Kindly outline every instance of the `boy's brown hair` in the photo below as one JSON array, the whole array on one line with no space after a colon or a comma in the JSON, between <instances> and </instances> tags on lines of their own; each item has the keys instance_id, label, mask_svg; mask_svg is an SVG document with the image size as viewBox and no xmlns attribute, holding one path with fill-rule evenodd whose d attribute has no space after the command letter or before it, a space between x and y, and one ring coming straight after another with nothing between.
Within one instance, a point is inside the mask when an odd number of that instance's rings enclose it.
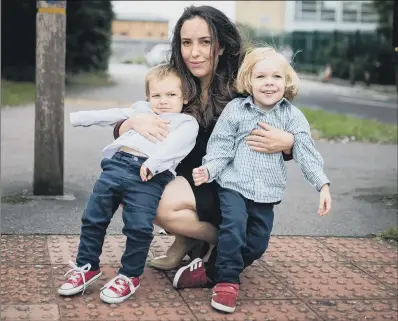
<instances>
[{"instance_id":1,"label":"boy's brown hair","mask_svg":"<svg viewBox=\"0 0 398 321\"><path fill-rule=\"evenodd\" d=\"M145 78L145 85L146 97L149 98L150 94L150 90L149 85L152 80L157 79L155 80L160 80L168 76L173 76L178 77L181 81L181 77L180 77L178 72L177 71L172 65L168 64L159 64L150 69ZM181 90L183 91L183 87L181 82ZM183 94L185 97L184 93Z\"/></svg>"}]
</instances>

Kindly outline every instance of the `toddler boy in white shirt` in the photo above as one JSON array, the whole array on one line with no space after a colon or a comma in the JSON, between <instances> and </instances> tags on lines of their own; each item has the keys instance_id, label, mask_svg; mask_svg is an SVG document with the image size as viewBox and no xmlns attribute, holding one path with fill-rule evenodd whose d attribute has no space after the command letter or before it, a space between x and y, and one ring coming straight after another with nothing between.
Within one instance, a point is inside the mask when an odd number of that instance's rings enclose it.
<instances>
[{"instance_id":1,"label":"toddler boy in white shirt","mask_svg":"<svg viewBox=\"0 0 398 321\"><path fill-rule=\"evenodd\" d=\"M139 277L143 272L150 245L153 238L153 222L161 196L165 187L175 176L175 169L181 160L187 156L195 144L199 126L194 117L180 112L187 102L184 97L181 80L176 70L166 63L151 69L145 78L147 102L138 102L129 108L118 109L118 108L99 111L82 111L70 114L71 125L85 127L93 125L107 126L137 114L154 114L163 119L169 120L170 132L164 140L154 143L132 130L128 131L104 148L101 166L103 171L95 184L94 188L82 217L82 224L79 248L76 263L69 262L72 268L68 273L72 273L68 280L58 290L59 294L67 296L82 292L102 275L99 265L106 230L115 211L123 203L123 217L124 225L123 232L127 237L126 248L121 260L122 266L117 276L111 280L101 289L100 298L107 303L120 303L133 294L140 285Z\"/></svg>"}]
</instances>

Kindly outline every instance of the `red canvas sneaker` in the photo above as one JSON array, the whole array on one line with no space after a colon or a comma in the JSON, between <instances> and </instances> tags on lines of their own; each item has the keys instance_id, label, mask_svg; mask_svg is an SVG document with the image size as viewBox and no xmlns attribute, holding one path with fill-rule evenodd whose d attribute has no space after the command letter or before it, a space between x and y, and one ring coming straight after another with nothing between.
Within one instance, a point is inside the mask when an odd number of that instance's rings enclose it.
<instances>
[{"instance_id":1,"label":"red canvas sneaker","mask_svg":"<svg viewBox=\"0 0 398 321\"><path fill-rule=\"evenodd\" d=\"M213 289L212 299L211 302L211 306L215 309L223 312L232 313L235 311L239 288L239 284L229 283L218 283Z\"/></svg>"},{"instance_id":2,"label":"red canvas sneaker","mask_svg":"<svg viewBox=\"0 0 398 321\"><path fill-rule=\"evenodd\" d=\"M107 303L112 304L121 303L133 294L139 288L140 284L139 277L135 277L129 278L126 276L120 274L108 282L101 290L100 296L101 300Z\"/></svg>"},{"instance_id":3,"label":"red canvas sneaker","mask_svg":"<svg viewBox=\"0 0 398 321\"><path fill-rule=\"evenodd\" d=\"M65 296L69 296L74 295L81 292L84 294L85 289L90 285L96 281L103 273L99 269L94 271L90 271L92 265L88 264L81 267L78 267L71 261L68 262L72 268L65 275L72 273L68 280L58 288L58 294Z\"/></svg>"},{"instance_id":4,"label":"red canvas sneaker","mask_svg":"<svg viewBox=\"0 0 398 321\"><path fill-rule=\"evenodd\" d=\"M173 281L173 286L178 289L189 288L197 288L204 287L212 281L207 277L205 268L202 259L198 258L187 265L179 269L176 274Z\"/></svg>"}]
</instances>

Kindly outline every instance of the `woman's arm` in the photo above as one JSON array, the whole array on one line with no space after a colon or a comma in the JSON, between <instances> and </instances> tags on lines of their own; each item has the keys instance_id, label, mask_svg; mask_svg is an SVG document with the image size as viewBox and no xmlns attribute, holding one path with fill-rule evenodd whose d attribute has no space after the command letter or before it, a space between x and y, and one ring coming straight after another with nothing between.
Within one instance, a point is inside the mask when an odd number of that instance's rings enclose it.
<instances>
[{"instance_id":1,"label":"woman's arm","mask_svg":"<svg viewBox=\"0 0 398 321\"><path fill-rule=\"evenodd\" d=\"M114 139L117 139L120 135L124 133L120 131L121 125L127 120L122 120L118 122L117 122L114 127L113 133L114 137Z\"/></svg>"},{"instance_id":2,"label":"woman's arm","mask_svg":"<svg viewBox=\"0 0 398 321\"><path fill-rule=\"evenodd\" d=\"M268 153L273 153L282 152L285 161L292 160L292 150L294 143L294 136L290 133L284 131L273 127L265 123L260 122L259 125L263 129L257 129L252 131L251 135L246 138L248 145L254 150L259 152Z\"/></svg>"},{"instance_id":3,"label":"woman's arm","mask_svg":"<svg viewBox=\"0 0 398 321\"><path fill-rule=\"evenodd\" d=\"M122 121L120 121L115 125L113 133L115 139L129 130L133 129L140 134L149 140L155 143L160 140L161 141L167 137L169 130L168 125L170 121L163 119L156 115L143 114L139 114Z\"/></svg>"}]
</instances>

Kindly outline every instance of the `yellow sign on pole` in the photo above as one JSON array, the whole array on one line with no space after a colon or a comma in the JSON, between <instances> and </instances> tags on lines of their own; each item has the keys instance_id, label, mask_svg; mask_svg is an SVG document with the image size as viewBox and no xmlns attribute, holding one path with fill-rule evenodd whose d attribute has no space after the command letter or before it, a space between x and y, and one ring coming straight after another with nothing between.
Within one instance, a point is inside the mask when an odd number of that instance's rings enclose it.
<instances>
[{"instance_id":1,"label":"yellow sign on pole","mask_svg":"<svg viewBox=\"0 0 398 321\"><path fill-rule=\"evenodd\" d=\"M40 7L42 8L38 8L38 12L40 13L57 14L66 14L66 8L54 7Z\"/></svg>"}]
</instances>

